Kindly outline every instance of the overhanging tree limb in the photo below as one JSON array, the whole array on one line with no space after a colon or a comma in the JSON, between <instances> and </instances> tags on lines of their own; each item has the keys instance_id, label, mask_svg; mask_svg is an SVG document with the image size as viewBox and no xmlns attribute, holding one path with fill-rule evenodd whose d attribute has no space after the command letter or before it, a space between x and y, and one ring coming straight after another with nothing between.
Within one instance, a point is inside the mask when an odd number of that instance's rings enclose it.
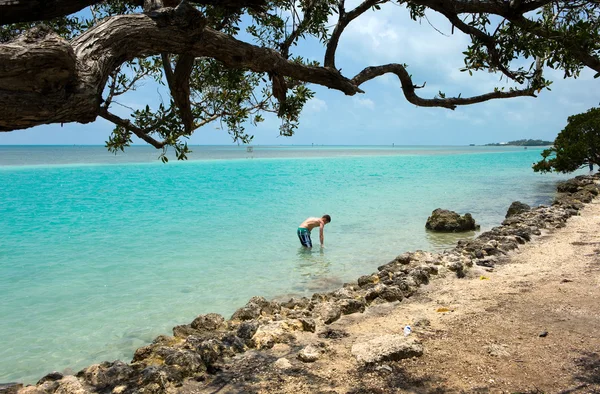
<instances>
[{"instance_id":1,"label":"overhanging tree limb","mask_svg":"<svg viewBox=\"0 0 600 394\"><path fill-rule=\"evenodd\" d=\"M230 68L248 69L257 72L273 72L299 80L317 84L351 95L361 91L349 80L334 70L308 66L287 60L276 51L252 45L206 27L204 16L186 2L176 8L160 10L149 14L123 15L108 18L69 43L44 28L35 29L16 41L0 45L0 105L4 112L0 120L0 131L9 131L43 124L72 122L89 123L97 118L101 102L101 95L109 75L125 61L140 57L163 53L167 48L170 53L211 57L220 61ZM32 79L22 77L31 74Z\"/></svg>"},{"instance_id":2,"label":"overhanging tree limb","mask_svg":"<svg viewBox=\"0 0 600 394\"><path fill-rule=\"evenodd\" d=\"M410 75L402 64L388 64L380 66L367 67L354 77L352 81L358 86L369 80L388 73L393 73L400 79L402 90L407 100L413 104L424 107L442 107L450 109L454 109L458 106L479 103L495 99L528 96L535 97L534 89L515 89L507 92L497 91L477 96L461 98L462 97L425 99L418 96L415 91L417 87L414 84Z\"/></svg>"},{"instance_id":3,"label":"overhanging tree limb","mask_svg":"<svg viewBox=\"0 0 600 394\"><path fill-rule=\"evenodd\" d=\"M72 14L82 10L86 7L104 2L106 0L0 0L0 25L4 25L12 23L43 21ZM266 0L188 0L188 2L199 5L208 5L239 9L244 8L250 8L256 10L262 10L266 4ZM143 6L143 0L131 0L127 3L137 6ZM179 0L169 0L167 6L174 6L178 4Z\"/></svg>"}]
</instances>

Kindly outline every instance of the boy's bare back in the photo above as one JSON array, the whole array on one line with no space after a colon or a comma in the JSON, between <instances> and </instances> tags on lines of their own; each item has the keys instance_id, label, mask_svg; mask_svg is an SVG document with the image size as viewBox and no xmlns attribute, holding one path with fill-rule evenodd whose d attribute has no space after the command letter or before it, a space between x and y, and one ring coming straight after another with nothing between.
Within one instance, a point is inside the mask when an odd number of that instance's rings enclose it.
<instances>
[{"instance_id":1,"label":"boy's bare back","mask_svg":"<svg viewBox=\"0 0 600 394\"><path fill-rule=\"evenodd\" d=\"M313 228L321 226L321 224L324 224L322 218L313 217L309 217L311 218L308 218L299 225L300 228L307 228L308 230L312 230Z\"/></svg>"}]
</instances>

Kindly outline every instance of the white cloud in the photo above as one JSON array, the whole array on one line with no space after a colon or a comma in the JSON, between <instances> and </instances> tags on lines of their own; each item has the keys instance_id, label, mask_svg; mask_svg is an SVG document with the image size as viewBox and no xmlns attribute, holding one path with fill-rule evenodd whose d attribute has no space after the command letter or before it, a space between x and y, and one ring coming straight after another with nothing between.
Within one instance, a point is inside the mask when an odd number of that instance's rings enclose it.
<instances>
[{"instance_id":1,"label":"white cloud","mask_svg":"<svg viewBox=\"0 0 600 394\"><path fill-rule=\"evenodd\" d=\"M371 99L358 97L354 96L352 99L356 107L365 107L372 110L375 109L375 104Z\"/></svg>"},{"instance_id":2,"label":"white cloud","mask_svg":"<svg viewBox=\"0 0 600 394\"><path fill-rule=\"evenodd\" d=\"M326 111L328 108L326 101L322 100L318 98L314 97L306 103L305 108L310 112L317 112Z\"/></svg>"}]
</instances>

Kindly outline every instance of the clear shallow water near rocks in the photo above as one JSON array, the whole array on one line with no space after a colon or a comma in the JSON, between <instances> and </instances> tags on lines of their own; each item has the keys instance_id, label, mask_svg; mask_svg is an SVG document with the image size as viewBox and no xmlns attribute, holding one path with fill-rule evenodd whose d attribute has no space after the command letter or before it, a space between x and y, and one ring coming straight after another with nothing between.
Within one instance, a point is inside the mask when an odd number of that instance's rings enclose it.
<instances>
[{"instance_id":1,"label":"clear shallow water near rocks","mask_svg":"<svg viewBox=\"0 0 600 394\"><path fill-rule=\"evenodd\" d=\"M426 233L424 223L433 209L440 207L473 215L484 231L500 223L510 203L516 199L533 206L550 202L559 176L534 174L529 166L540 157L541 148L477 147L257 147L249 154L244 147L194 147L191 162L162 164L156 161L157 152L146 147L134 147L124 155L112 156L102 147L0 147L0 227L3 233L0 242L0 339L0 380L33 382L50 370L77 369L92 363L117 359L129 360L134 350L178 324L188 323L199 313L217 312L228 316L255 294L270 297L316 292L352 280L408 250L447 248L462 236ZM333 219L325 232L326 249L301 250L295 231L304 217L329 213Z\"/></svg>"}]
</instances>

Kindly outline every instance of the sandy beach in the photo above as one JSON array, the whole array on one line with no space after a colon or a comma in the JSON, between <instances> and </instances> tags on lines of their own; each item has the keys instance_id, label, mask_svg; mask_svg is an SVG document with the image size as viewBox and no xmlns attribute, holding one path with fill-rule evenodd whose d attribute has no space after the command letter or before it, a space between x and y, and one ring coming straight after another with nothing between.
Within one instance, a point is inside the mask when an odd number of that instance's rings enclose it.
<instances>
[{"instance_id":1,"label":"sandy beach","mask_svg":"<svg viewBox=\"0 0 600 394\"><path fill-rule=\"evenodd\" d=\"M433 280L411 297L400 302L371 306L364 313L345 316L330 325L331 338L305 333L293 345L278 344L268 351L246 353L238 358L211 383L188 383L179 391L183 393L412 393L472 392L541 393L600 393L600 201L596 199L568 221L566 227L544 232L532 242L511 253L507 262L492 269L474 265L461 280L449 274ZM370 366L361 366L351 352L353 344L390 334L401 335L406 324L412 325L411 337L418 338L424 348L423 356L397 361L389 361ZM320 358L311 364L297 360L297 349L312 345L320 349ZM281 358L289 360L292 367L280 369L264 367Z\"/></svg>"}]
</instances>

